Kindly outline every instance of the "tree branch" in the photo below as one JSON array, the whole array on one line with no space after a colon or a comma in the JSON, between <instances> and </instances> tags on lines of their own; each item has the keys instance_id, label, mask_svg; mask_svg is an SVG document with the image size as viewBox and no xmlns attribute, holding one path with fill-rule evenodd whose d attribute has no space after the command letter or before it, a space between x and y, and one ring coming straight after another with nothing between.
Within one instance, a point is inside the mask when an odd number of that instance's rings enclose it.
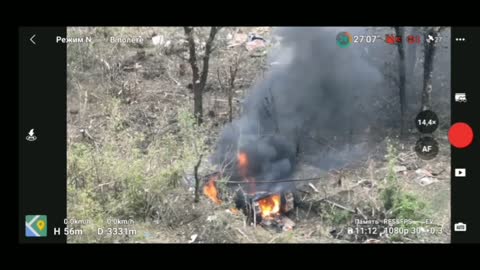
<instances>
[{"instance_id":1,"label":"tree branch","mask_svg":"<svg viewBox=\"0 0 480 270\"><path fill-rule=\"evenodd\" d=\"M193 27L184 27L184 29L187 40L189 47L189 62L191 66L193 74L193 89L195 90L196 85L199 78L199 70L197 65L196 52L195 43L193 35Z\"/></svg>"},{"instance_id":2,"label":"tree branch","mask_svg":"<svg viewBox=\"0 0 480 270\"><path fill-rule=\"evenodd\" d=\"M209 65L209 59L211 52L212 54L213 43L214 39L220 28L221 27L211 27L209 37L206 43L205 52L203 59L203 66L201 75L200 80L200 89L204 89L208 75Z\"/></svg>"},{"instance_id":3,"label":"tree branch","mask_svg":"<svg viewBox=\"0 0 480 270\"><path fill-rule=\"evenodd\" d=\"M203 95L203 91L205 87L208 76L209 66L209 58L212 51L212 46L216 35L221 27L211 27L209 37L206 43L205 52L203 59L203 67L201 73L198 67L197 62L196 46L193 33L195 28L191 27L184 27L185 35L188 43L189 49L189 60L193 74L192 79L192 88L194 96L194 115L197 121L198 126L202 123L203 107L202 102Z\"/></svg>"},{"instance_id":4,"label":"tree branch","mask_svg":"<svg viewBox=\"0 0 480 270\"><path fill-rule=\"evenodd\" d=\"M199 156L199 159L197 163L194 167L194 171L195 185L195 196L194 200L195 202L199 202L199 192L200 180L198 176L198 169L200 165L202 160L203 154Z\"/></svg>"}]
</instances>

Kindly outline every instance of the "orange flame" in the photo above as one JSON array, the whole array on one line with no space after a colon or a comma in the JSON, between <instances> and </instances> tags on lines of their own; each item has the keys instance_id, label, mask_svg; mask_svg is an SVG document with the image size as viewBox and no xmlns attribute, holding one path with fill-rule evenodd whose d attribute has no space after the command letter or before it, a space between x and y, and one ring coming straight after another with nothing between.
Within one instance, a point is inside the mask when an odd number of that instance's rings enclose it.
<instances>
[{"instance_id":1,"label":"orange flame","mask_svg":"<svg viewBox=\"0 0 480 270\"><path fill-rule=\"evenodd\" d=\"M261 216L265 219L270 219L279 214L280 208L281 198L279 194L275 194L266 198L264 198L258 201Z\"/></svg>"},{"instance_id":2,"label":"orange flame","mask_svg":"<svg viewBox=\"0 0 480 270\"><path fill-rule=\"evenodd\" d=\"M203 191L205 195L209 198L215 203L219 205L220 203L221 205L221 201L218 197L218 191L216 187L216 177L214 176L209 179L208 183L204 186Z\"/></svg>"},{"instance_id":3,"label":"orange flame","mask_svg":"<svg viewBox=\"0 0 480 270\"><path fill-rule=\"evenodd\" d=\"M244 152L239 152L237 156L238 161L238 165L240 172L243 177L246 177L247 173L248 167L249 162L247 154Z\"/></svg>"},{"instance_id":4,"label":"orange flame","mask_svg":"<svg viewBox=\"0 0 480 270\"><path fill-rule=\"evenodd\" d=\"M237 155L238 164L238 168L241 176L245 178L243 179L250 184L248 184L249 189L249 191L248 189L249 194L254 194L256 189L256 185L254 177L250 177L246 174L248 174L248 170L249 162L248 156L246 152L240 151Z\"/></svg>"}]
</instances>

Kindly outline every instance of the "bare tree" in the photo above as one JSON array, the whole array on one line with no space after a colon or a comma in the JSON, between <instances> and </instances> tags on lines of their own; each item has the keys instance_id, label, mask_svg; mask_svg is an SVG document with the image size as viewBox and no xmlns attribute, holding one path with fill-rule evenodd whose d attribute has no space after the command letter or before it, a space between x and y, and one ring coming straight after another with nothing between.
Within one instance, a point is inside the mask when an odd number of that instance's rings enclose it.
<instances>
[{"instance_id":1,"label":"bare tree","mask_svg":"<svg viewBox=\"0 0 480 270\"><path fill-rule=\"evenodd\" d=\"M405 51L405 42L398 42L397 45L399 56L399 87L400 109L400 135L404 135L405 112L406 104L406 95L405 91L406 87L406 74ZM405 31L404 27L394 27L396 36L403 37L405 36Z\"/></svg>"},{"instance_id":2,"label":"bare tree","mask_svg":"<svg viewBox=\"0 0 480 270\"><path fill-rule=\"evenodd\" d=\"M221 73L222 73L220 69L217 70L217 78L221 89L227 93L228 101L228 105L229 109L228 113L229 117L229 122L232 122L233 118L233 98L234 92L235 82L241 61L241 57L237 54L235 54L228 68L228 75L223 75L227 78L225 83L221 78ZM226 74L227 74L227 71L222 72Z\"/></svg>"},{"instance_id":3,"label":"bare tree","mask_svg":"<svg viewBox=\"0 0 480 270\"><path fill-rule=\"evenodd\" d=\"M194 95L194 114L198 124L202 124L203 106L202 97L208 76L209 66L209 62L210 56L213 50L213 43L216 35L221 27L211 27L210 30L209 36L206 42L204 55L203 58L203 66L201 72L198 66L197 61L197 57L196 46L194 36L194 27L184 27L185 35L188 43L189 51L189 61L192 71L192 88Z\"/></svg>"},{"instance_id":4,"label":"bare tree","mask_svg":"<svg viewBox=\"0 0 480 270\"><path fill-rule=\"evenodd\" d=\"M433 73L433 63L434 57L436 50L437 45L435 40L428 40L429 36L434 38L438 36L438 35L445 27L426 27L425 31L427 39L425 40L424 47L424 78L422 94L421 103L421 107L422 111L431 109L431 95L433 87L432 83Z\"/></svg>"},{"instance_id":5,"label":"bare tree","mask_svg":"<svg viewBox=\"0 0 480 270\"><path fill-rule=\"evenodd\" d=\"M417 51L419 47L420 46L407 46L405 53L406 71L407 90L405 91L412 91L415 89L409 89L408 86L408 81L412 79L416 69L417 63ZM416 27L409 27L409 30L405 30L406 33L408 31L410 35L415 36L419 34Z\"/></svg>"}]
</instances>

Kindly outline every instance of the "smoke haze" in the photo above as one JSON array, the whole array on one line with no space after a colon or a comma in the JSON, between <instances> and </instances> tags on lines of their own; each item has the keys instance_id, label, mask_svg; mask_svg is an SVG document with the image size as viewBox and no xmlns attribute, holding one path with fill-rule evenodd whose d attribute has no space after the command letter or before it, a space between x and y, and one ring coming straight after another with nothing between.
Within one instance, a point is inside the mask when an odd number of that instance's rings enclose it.
<instances>
[{"instance_id":1,"label":"smoke haze","mask_svg":"<svg viewBox=\"0 0 480 270\"><path fill-rule=\"evenodd\" d=\"M361 54L362 47L340 48L336 43L336 36L340 31L358 32L362 29L328 28L278 28L274 33L280 44L272 49L269 57L270 69L249 91L244 101L242 115L224 128L219 139L216 152L212 160L219 165L226 160L234 160L238 151L247 152L250 162L249 175L259 179L277 179L289 176L294 168L297 148L307 145L307 137L313 134L328 136L342 135L354 130L364 128L368 124L370 115L369 105L373 96L380 92L378 85L382 78L380 72L366 61Z\"/></svg>"}]
</instances>

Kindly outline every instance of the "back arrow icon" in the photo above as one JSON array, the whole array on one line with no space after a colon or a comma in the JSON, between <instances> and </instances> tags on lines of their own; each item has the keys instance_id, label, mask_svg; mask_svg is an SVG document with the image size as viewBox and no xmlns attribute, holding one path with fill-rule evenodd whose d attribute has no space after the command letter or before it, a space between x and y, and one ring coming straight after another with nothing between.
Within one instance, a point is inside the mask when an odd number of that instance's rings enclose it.
<instances>
[{"instance_id":1,"label":"back arrow icon","mask_svg":"<svg viewBox=\"0 0 480 270\"><path fill-rule=\"evenodd\" d=\"M36 34L34 34L30 39L31 42L35 45L36 45L35 41L33 39L35 38Z\"/></svg>"}]
</instances>

